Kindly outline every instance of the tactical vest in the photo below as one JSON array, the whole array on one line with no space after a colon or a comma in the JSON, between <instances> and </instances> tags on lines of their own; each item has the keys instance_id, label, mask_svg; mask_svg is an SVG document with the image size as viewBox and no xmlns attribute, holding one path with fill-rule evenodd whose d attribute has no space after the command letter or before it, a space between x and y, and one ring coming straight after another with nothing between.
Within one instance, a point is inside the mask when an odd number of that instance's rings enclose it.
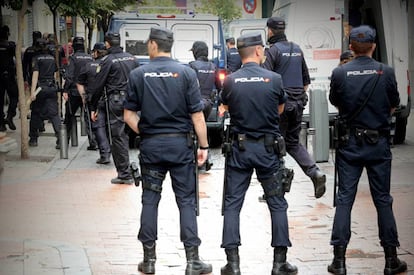
<instances>
[{"instance_id":1,"label":"tactical vest","mask_svg":"<svg viewBox=\"0 0 414 275\"><path fill-rule=\"evenodd\" d=\"M284 41L278 42L273 45L281 52L280 57L281 59L278 67L276 70L276 72L282 75L283 83L284 87L303 87L302 62L303 58L303 54L300 48L297 44L291 42Z\"/></svg>"}]
</instances>

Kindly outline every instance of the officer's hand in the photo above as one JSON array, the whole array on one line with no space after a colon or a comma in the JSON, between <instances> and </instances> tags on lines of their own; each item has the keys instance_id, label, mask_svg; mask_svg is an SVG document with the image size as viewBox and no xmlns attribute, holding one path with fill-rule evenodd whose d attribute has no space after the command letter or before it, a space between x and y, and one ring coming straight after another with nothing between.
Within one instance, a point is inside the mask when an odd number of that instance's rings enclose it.
<instances>
[{"instance_id":1,"label":"officer's hand","mask_svg":"<svg viewBox=\"0 0 414 275\"><path fill-rule=\"evenodd\" d=\"M91 112L91 120L94 122L97 120L98 112L92 111Z\"/></svg>"},{"instance_id":2,"label":"officer's hand","mask_svg":"<svg viewBox=\"0 0 414 275\"><path fill-rule=\"evenodd\" d=\"M198 166L202 166L206 161L208 156L208 150L206 150L198 149L197 154L197 158Z\"/></svg>"},{"instance_id":3,"label":"officer's hand","mask_svg":"<svg viewBox=\"0 0 414 275\"><path fill-rule=\"evenodd\" d=\"M31 100L34 101L35 101L36 97L35 93L33 91L31 94Z\"/></svg>"},{"instance_id":4,"label":"officer's hand","mask_svg":"<svg viewBox=\"0 0 414 275\"><path fill-rule=\"evenodd\" d=\"M67 101L69 97L68 98L68 93L67 92L63 92L63 96L64 100L66 100Z\"/></svg>"}]
</instances>

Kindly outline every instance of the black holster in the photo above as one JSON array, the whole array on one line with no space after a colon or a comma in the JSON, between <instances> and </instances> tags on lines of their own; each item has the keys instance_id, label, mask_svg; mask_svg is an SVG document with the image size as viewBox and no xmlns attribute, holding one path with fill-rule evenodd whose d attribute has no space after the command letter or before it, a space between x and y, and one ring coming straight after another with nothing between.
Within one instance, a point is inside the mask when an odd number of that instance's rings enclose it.
<instances>
[{"instance_id":1,"label":"black holster","mask_svg":"<svg viewBox=\"0 0 414 275\"><path fill-rule=\"evenodd\" d=\"M333 124L333 141L332 143L334 148L337 149L339 148L347 145L349 140L350 134L350 128L348 124L347 120L340 116L336 116L334 119Z\"/></svg>"},{"instance_id":2,"label":"black holster","mask_svg":"<svg viewBox=\"0 0 414 275\"><path fill-rule=\"evenodd\" d=\"M264 140L264 144L268 152L272 152L272 151L280 158L284 158L282 157L286 156L286 145L283 136L265 135Z\"/></svg>"}]
</instances>

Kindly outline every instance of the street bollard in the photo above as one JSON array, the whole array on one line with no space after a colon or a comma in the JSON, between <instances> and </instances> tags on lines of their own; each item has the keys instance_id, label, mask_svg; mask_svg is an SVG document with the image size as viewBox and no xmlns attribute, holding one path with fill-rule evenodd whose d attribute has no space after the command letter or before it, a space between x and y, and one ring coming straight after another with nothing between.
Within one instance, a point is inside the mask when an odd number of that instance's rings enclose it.
<instances>
[{"instance_id":1,"label":"street bollard","mask_svg":"<svg viewBox=\"0 0 414 275\"><path fill-rule=\"evenodd\" d=\"M60 128L59 132L59 136L60 154L60 158L63 159L68 159L68 139L66 125L63 123L62 122Z\"/></svg>"},{"instance_id":2,"label":"street bollard","mask_svg":"<svg viewBox=\"0 0 414 275\"><path fill-rule=\"evenodd\" d=\"M315 143L316 129L314 128L308 128L307 131L307 150L310 156L314 161L315 159L315 151L316 141Z\"/></svg>"},{"instance_id":3,"label":"street bollard","mask_svg":"<svg viewBox=\"0 0 414 275\"><path fill-rule=\"evenodd\" d=\"M77 124L77 120L75 116L72 120L71 135L71 146L73 147L77 147L78 145L78 141Z\"/></svg>"},{"instance_id":4,"label":"street bollard","mask_svg":"<svg viewBox=\"0 0 414 275\"><path fill-rule=\"evenodd\" d=\"M80 122L81 132L81 136L85 136L87 135L87 131L85 117L85 110L83 106L81 107Z\"/></svg>"}]
</instances>

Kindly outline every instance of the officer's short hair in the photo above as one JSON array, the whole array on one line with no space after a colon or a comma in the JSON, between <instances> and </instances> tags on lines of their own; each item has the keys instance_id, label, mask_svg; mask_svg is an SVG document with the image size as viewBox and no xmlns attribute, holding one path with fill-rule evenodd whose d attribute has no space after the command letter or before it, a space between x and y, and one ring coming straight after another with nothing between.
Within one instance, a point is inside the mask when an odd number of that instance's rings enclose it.
<instances>
[{"instance_id":1,"label":"officer's short hair","mask_svg":"<svg viewBox=\"0 0 414 275\"><path fill-rule=\"evenodd\" d=\"M109 43L112 47L120 46L120 35L119 33L115 33L109 32L105 34L104 41Z\"/></svg>"},{"instance_id":2,"label":"officer's short hair","mask_svg":"<svg viewBox=\"0 0 414 275\"><path fill-rule=\"evenodd\" d=\"M230 37L226 39L226 43L228 43L232 45L235 45L235 38L234 37Z\"/></svg>"}]
</instances>

